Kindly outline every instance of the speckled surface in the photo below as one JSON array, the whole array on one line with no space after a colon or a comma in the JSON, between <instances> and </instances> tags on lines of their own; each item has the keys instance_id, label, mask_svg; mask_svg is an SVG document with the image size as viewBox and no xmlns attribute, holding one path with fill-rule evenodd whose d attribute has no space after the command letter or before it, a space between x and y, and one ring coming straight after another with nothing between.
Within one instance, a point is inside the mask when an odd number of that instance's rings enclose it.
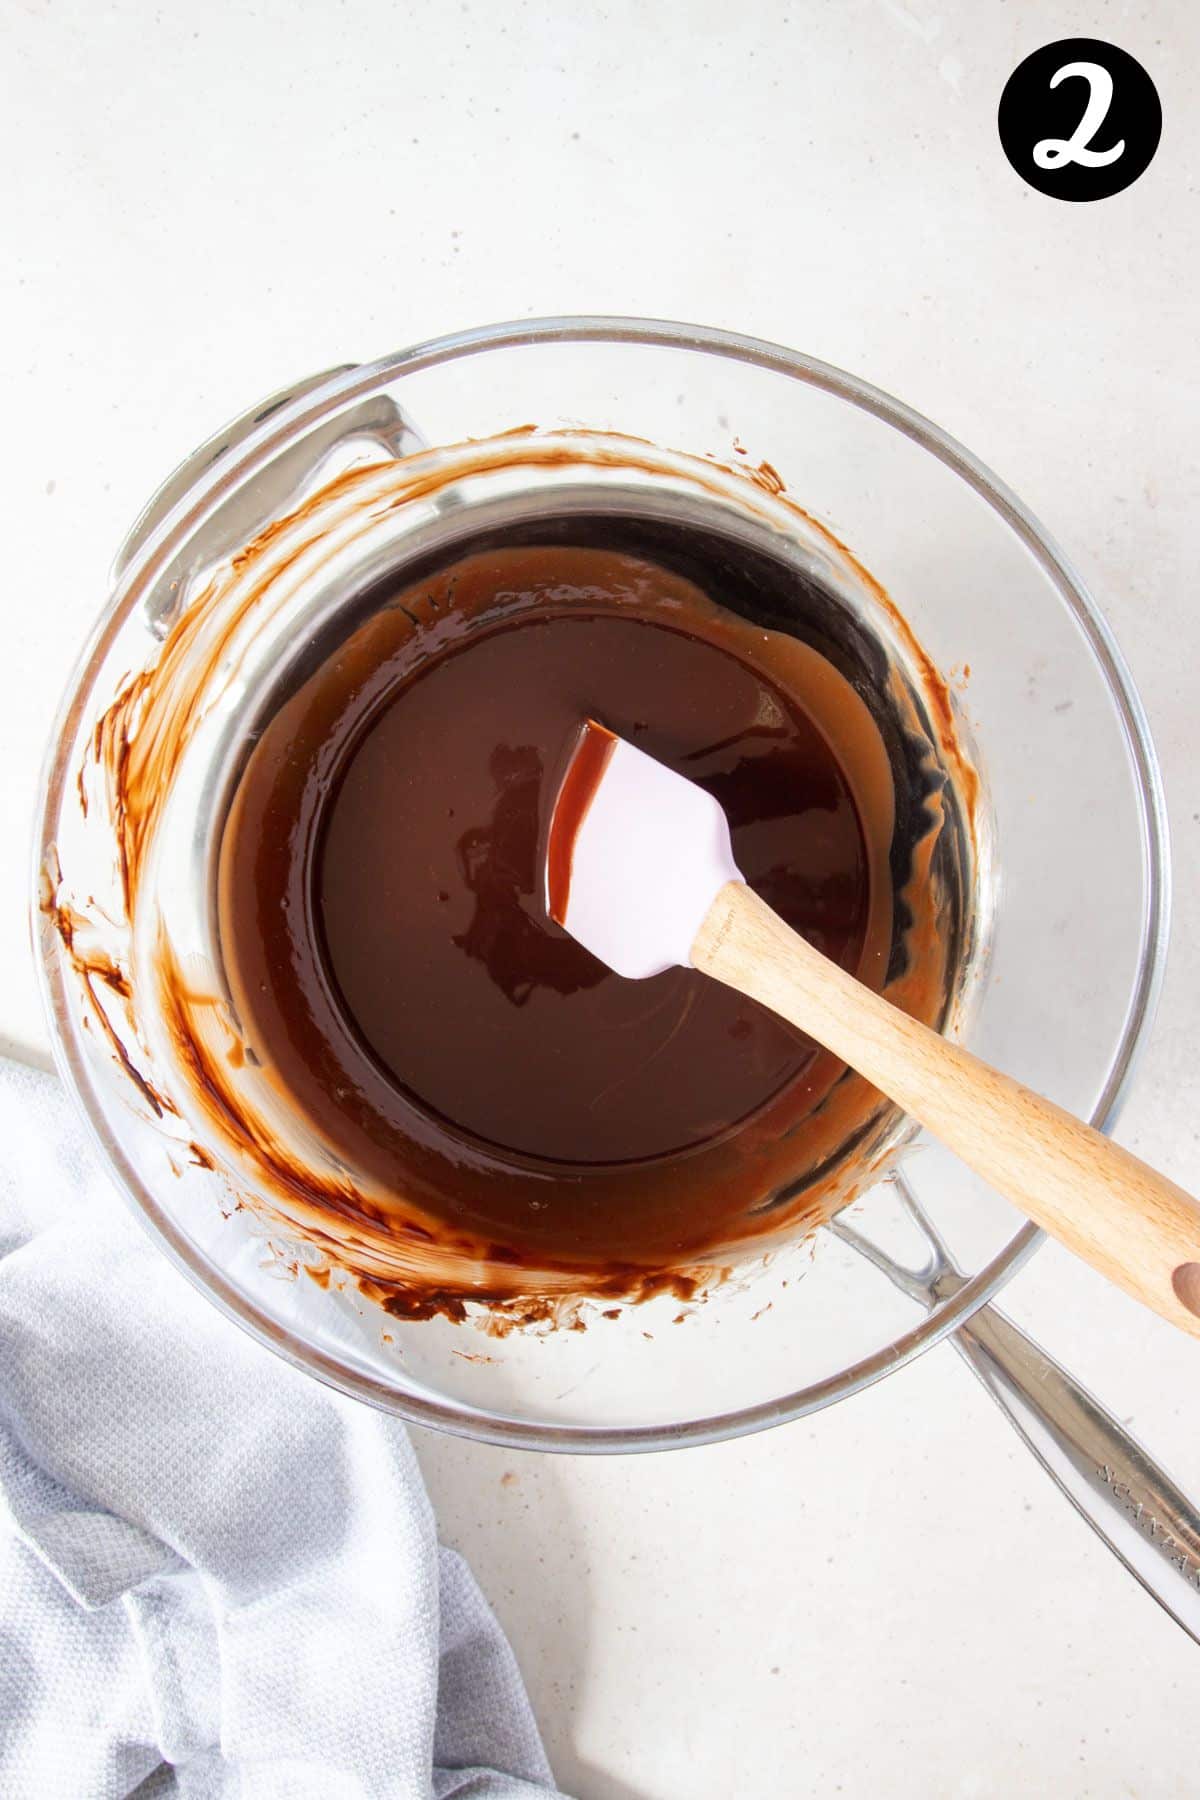
<instances>
[{"instance_id":1,"label":"speckled surface","mask_svg":"<svg viewBox=\"0 0 1200 1800\"><path fill-rule=\"evenodd\" d=\"M1178 910L1165 1001L1119 1136L1190 1186L1200 1182L1200 734L1196 712L1198 519L1196 294L1200 14L1184 0L1138 6L873 0L673 7L449 4L108 6L9 0L3 77L5 414L0 453L7 556L0 726L0 1034L32 1056L45 1054L24 926L26 846L40 744L122 532L165 471L228 416L297 375L487 319L563 310L689 317L782 340L867 376L939 420L1013 483L1082 567L1134 667L1162 756L1174 833ZM421 1436L418 1445L449 1539L468 1553L517 1644L563 1785L592 1800L773 1794L926 1800L1020 1794L1153 1800L1194 1793L1197 1653L1078 1522L947 1349L822 1417L745 1443L645 1460L558 1462ZM993 113L1005 77L1030 48L1073 33L1108 37L1141 58L1159 85L1166 123L1157 161L1129 192L1093 206L1061 206L1024 188L1000 154ZM1200 1492L1196 1349L1046 1250L1011 1289L1007 1304Z\"/></svg>"}]
</instances>

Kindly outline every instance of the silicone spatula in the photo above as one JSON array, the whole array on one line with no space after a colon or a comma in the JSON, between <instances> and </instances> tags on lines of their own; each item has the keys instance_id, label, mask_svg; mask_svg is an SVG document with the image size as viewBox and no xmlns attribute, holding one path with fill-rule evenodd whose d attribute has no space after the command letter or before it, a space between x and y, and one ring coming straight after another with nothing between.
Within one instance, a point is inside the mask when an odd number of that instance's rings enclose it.
<instances>
[{"instance_id":1,"label":"silicone spatula","mask_svg":"<svg viewBox=\"0 0 1200 1800\"><path fill-rule=\"evenodd\" d=\"M819 953L746 885L734 861L726 818L716 799L597 723L586 722L556 800L547 845L546 890L550 916L618 975L638 980L675 965L690 966L763 1004L823 1045L941 1140L1002 1195L1093 1267L1173 1323L1200 1337L1200 1204L1179 1187L1097 1131L909 1016Z\"/></svg>"}]
</instances>

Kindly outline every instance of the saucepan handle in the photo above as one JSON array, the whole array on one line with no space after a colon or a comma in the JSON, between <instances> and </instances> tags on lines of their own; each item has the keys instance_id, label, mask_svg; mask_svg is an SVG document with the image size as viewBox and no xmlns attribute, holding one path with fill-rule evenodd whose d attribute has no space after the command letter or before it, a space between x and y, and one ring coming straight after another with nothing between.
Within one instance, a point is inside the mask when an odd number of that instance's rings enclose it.
<instances>
[{"instance_id":1,"label":"saucepan handle","mask_svg":"<svg viewBox=\"0 0 1200 1800\"><path fill-rule=\"evenodd\" d=\"M1000 1312L984 1306L950 1339L1060 1489L1131 1573L1193 1639L1200 1643L1200 1513L1178 1486L1078 1382Z\"/></svg>"}]
</instances>

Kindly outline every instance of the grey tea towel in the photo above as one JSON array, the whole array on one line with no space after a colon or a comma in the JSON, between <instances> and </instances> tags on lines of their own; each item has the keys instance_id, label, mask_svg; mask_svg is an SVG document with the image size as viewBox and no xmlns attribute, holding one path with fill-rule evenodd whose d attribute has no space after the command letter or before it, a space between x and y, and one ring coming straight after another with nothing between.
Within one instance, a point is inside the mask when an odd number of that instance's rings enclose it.
<instances>
[{"instance_id":1,"label":"grey tea towel","mask_svg":"<svg viewBox=\"0 0 1200 1800\"><path fill-rule=\"evenodd\" d=\"M544 1800L553 1782L511 1651L465 1565L439 1545L414 1453L402 1426L294 1371L218 1314L149 1242L97 1164L57 1082L32 1070L0 1063L0 1793L8 1800L167 1794L333 1800L380 1796L442 1800Z\"/></svg>"}]
</instances>

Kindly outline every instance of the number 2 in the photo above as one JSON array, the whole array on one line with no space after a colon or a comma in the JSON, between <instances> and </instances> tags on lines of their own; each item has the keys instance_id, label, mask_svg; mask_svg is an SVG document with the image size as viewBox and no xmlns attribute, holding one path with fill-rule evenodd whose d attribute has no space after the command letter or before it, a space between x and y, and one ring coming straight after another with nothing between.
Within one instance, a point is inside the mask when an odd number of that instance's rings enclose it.
<instances>
[{"instance_id":1,"label":"number 2","mask_svg":"<svg viewBox=\"0 0 1200 1800\"><path fill-rule=\"evenodd\" d=\"M1113 94L1113 79L1107 68L1094 62L1078 61L1061 66L1054 74L1049 84L1052 90L1071 76L1082 76L1089 84L1089 94L1085 111L1070 138L1045 138L1033 148L1033 161L1042 169L1053 170L1074 162L1093 169L1114 163L1125 151L1125 142L1123 138L1108 150L1096 151L1090 148L1091 141L1103 125L1111 105Z\"/></svg>"}]
</instances>

